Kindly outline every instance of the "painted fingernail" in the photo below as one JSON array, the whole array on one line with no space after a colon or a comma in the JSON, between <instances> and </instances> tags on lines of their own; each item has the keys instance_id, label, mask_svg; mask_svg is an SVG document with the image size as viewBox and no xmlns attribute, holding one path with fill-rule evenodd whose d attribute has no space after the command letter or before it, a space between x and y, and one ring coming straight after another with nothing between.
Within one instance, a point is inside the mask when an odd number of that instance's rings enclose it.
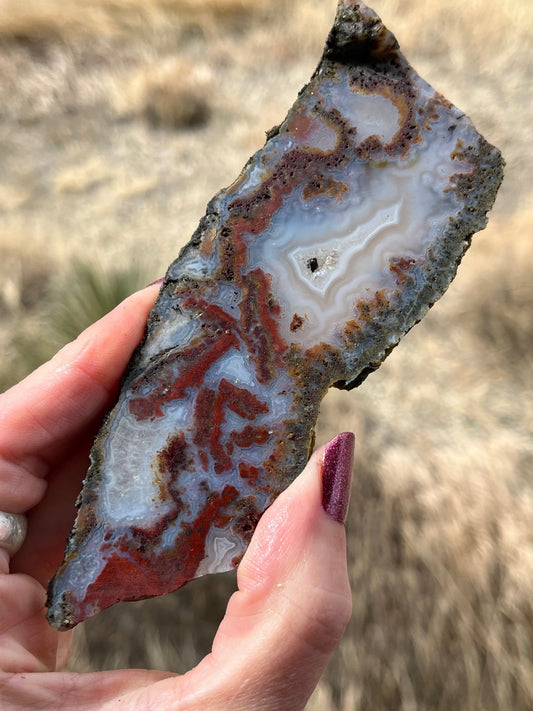
<instances>
[{"instance_id":1,"label":"painted fingernail","mask_svg":"<svg viewBox=\"0 0 533 711\"><path fill-rule=\"evenodd\" d=\"M345 522L350 496L355 438L352 432L346 432L340 434L329 442L324 451L322 465L322 506L329 515L341 524Z\"/></svg>"},{"instance_id":2,"label":"painted fingernail","mask_svg":"<svg viewBox=\"0 0 533 711\"><path fill-rule=\"evenodd\" d=\"M151 286L158 285L162 284L164 280L164 277L162 277L147 285L145 288L147 288Z\"/></svg>"}]
</instances>

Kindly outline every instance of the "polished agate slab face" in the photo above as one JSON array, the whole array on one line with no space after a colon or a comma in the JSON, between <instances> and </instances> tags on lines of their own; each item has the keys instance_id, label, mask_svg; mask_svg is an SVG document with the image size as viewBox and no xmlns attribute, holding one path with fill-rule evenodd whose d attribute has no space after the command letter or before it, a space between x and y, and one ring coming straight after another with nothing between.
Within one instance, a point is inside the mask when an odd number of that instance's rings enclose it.
<instances>
[{"instance_id":1,"label":"polished agate slab face","mask_svg":"<svg viewBox=\"0 0 533 711\"><path fill-rule=\"evenodd\" d=\"M91 453L92 463L79 498L79 513L66 546L65 558L49 587L49 621L64 630L120 600L133 600L174 591L195 577L237 567L261 514L304 467L310 453L320 401L330 386L353 388L375 369L402 337L446 290L473 233L483 228L502 177L501 154L478 134L469 119L421 79L400 53L395 38L368 7L352 0L343 0L320 64L282 124L270 132L265 147L252 157L235 183L215 196L190 243L170 267L148 323L145 338L130 363L117 404L105 422Z\"/></svg>"}]
</instances>

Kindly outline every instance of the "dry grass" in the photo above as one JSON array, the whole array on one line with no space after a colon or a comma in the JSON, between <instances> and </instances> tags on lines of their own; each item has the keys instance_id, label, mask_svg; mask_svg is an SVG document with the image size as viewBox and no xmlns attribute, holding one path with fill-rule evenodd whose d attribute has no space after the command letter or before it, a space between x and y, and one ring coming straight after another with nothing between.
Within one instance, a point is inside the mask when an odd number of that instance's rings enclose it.
<instances>
[{"instance_id":1,"label":"dry grass","mask_svg":"<svg viewBox=\"0 0 533 711\"><path fill-rule=\"evenodd\" d=\"M507 176L487 231L477 236L450 291L377 372L354 393L332 392L325 401L319 424L318 443L342 429L353 427L359 440L356 473L348 529L354 613L348 632L308 707L310 711L370 709L524 711L533 708L533 533L533 421L531 369L533 362L531 201L531 78L527 50L533 34L533 7L528 0L417 1L379 0L373 5L397 35L407 56L425 77L472 116L479 129L505 152ZM100 263L106 273L146 262L146 281L156 278L191 234L210 196L233 178L270 127L279 121L314 67L335 6L331 0L187 0L120 0L5 2L0 3L0 241L2 274L0 336L4 354L3 385L17 378L50 339L40 325L44 300L68 301L73 259ZM228 577L204 578L172 596L113 608L90 620L78 633L78 670L129 665L185 670L207 651L235 579ZM185 105L198 100L210 111L201 125L182 118ZM185 67L193 67L199 78L191 82Z\"/></svg>"},{"instance_id":2,"label":"dry grass","mask_svg":"<svg viewBox=\"0 0 533 711\"><path fill-rule=\"evenodd\" d=\"M83 2L76 0L25 0L24 4L17 0L4 0L0 6L0 34L28 38L41 38L45 36L62 37L70 41L74 35L100 35L115 36L133 33L137 35L145 30L167 23L169 19L182 21L201 17L202 23L219 20L230 21L269 10L273 4L279 4L281 0L273 3L269 0L87 0Z\"/></svg>"},{"instance_id":3,"label":"dry grass","mask_svg":"<svg viewBox=\"0 0 533 711\"><path fill-rule=\"evenodd\" d=\"M329 689L343 691L330 708L347 709L529 709L533 703L533 609L530 592L533 581L532 478L533 464L531 354L531 306L533 287L528 271L533 249L526 229L533 217L531 212L502 223L497 218L468 255L450 292L373 377L360 388L356 404L350 394L331 393L322 411L320 440L330 436L341 427L352 427L358 435L359 443L349 522L351 576L354 593L354 614L341 651L329 673ZM514 246L503 251L501 243ZM328 708L318 704L309 709Z\"/></svg>"}]
</instances>

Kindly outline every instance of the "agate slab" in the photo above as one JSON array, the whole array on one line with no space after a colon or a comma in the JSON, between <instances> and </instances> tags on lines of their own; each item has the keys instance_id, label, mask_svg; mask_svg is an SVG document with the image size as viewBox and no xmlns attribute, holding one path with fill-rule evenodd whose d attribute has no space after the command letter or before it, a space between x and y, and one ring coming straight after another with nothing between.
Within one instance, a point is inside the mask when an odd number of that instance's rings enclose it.
<instances>
[{"instance_id":1,"label":"agate slab","mask_svg":"<svg viewBox=\"0 0 533 711\"><path fill-rule=\"evenodd\" d=\"M118 601L139 599L172 591L199 576L237 567L262 513L303 468L311 450L320 401L329 387L354 388L372 371L447 288L473 233L483 228L503 175L501 155L477 133L470 120L420 78L398 49L397 41L372 10L356 0L341 1L319 66L282 123L268 134L266 145L248 161L237 181L215 196L192 239L170 267L148 323L145 338L128 367L117 404L106 420L90 454L92 462L78 501L79 513L67 543L65 559L49 586L49 621L64 630Z\"/></svg>"}]
</instances>

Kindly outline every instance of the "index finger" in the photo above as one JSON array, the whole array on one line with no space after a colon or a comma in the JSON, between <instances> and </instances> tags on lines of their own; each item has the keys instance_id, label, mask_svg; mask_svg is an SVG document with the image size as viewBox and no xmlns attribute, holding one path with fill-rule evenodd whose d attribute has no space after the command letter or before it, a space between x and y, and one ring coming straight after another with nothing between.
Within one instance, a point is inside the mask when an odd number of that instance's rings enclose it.
<instances>
[{"instance_id":1,"label":"index finger","mask_svg":"<svg viewBox=\"0 0 533 711\"><path fill-rule=\"evenodd\" d=\"M44 477L50 468L84 432L113 402L121 377L134 349L141 340L148 315L159 289L154 285L132 295L108 314L87 329L73 342L64 347L50 361L39 368L24 380L0 396L0 509L3 505L5 492L24 485L24 477Z\"/></svg>"}]
</instances>

